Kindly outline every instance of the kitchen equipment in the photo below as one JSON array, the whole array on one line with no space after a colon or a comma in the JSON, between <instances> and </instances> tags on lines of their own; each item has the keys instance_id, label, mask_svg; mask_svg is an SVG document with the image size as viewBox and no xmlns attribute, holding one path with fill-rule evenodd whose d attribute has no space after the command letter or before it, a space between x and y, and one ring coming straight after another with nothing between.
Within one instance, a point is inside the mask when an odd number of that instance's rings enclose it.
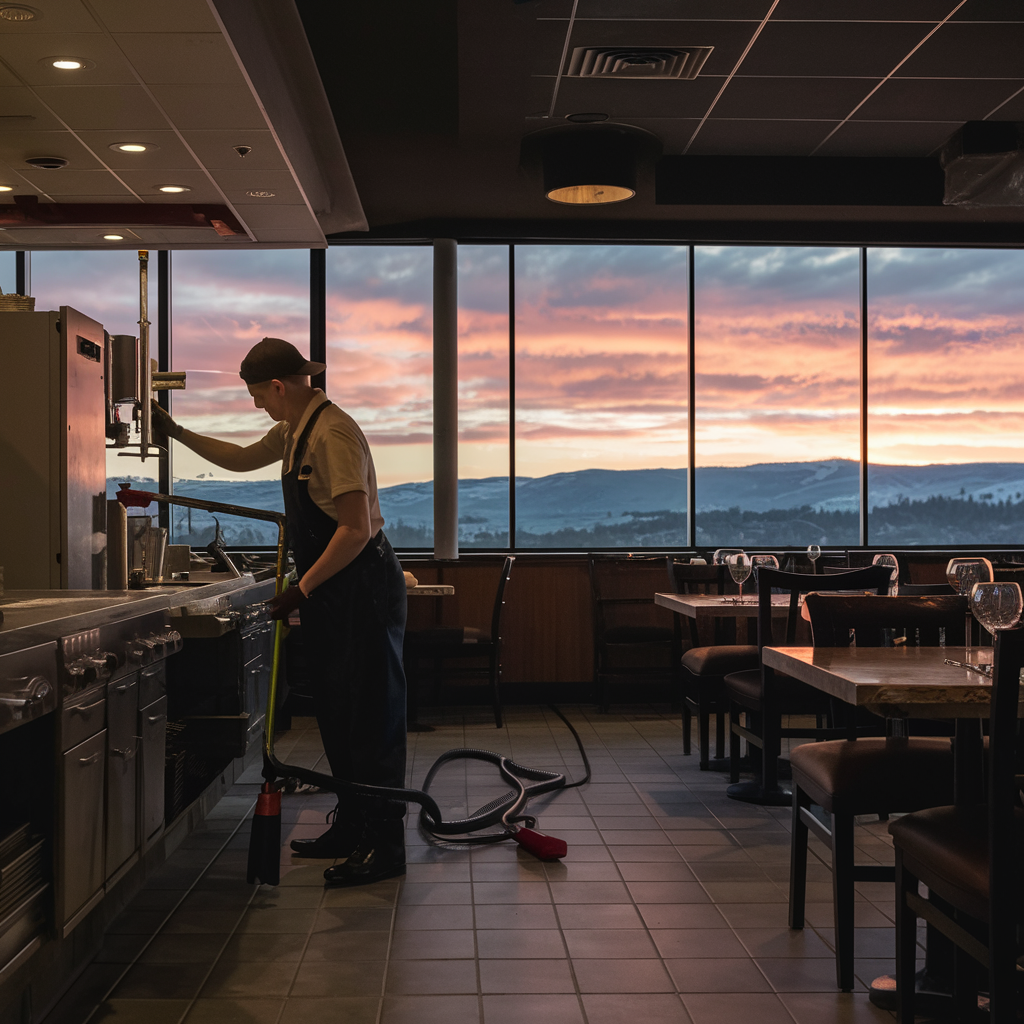
<instances>
[{"instance_id":1,"label":"kitchen equipment","mask_svg":"<svg viewBox=\"0 0 1024 1024\"><path fill-rule=\"evenodd\" d=\"M106 473L104 443L104 332L100 324L65 305L59 311L5 312L0 333L0 356L8 383L0 407L0 463L4 468L4 486L0 491L0 563L4 564L9 589L103 589L106 584Z\"/></svg>"},{"instance_id":2,"label":"kitchen equipment","mask_svg":"<svg viewBox=\"0 0 1024 1024\"><path fill-rule=\"evenodd\" d=\"M168 528L150 526L145 532L143 556L144 581L148 583L159 582L163 579L168 537Z\"/></svg>"}]
</instances>

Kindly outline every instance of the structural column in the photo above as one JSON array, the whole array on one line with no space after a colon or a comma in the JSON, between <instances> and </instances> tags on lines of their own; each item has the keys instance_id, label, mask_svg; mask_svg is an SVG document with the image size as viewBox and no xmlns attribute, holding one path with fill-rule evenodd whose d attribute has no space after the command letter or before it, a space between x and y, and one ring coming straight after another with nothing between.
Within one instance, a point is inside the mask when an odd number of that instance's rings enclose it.
<instances>
[{"instance_id":1,"label":"structural column","mask_svg":"<svg viewBox=\"0 0 1024 1024\"><path fill-rule=\"evenodd\" d=\"M436 239L433 248L433 377L434 557L440 559L458 559L458 408L457 321L458 304L457 289L457 245L453 239Z\"/></svg>"}]
</instances>

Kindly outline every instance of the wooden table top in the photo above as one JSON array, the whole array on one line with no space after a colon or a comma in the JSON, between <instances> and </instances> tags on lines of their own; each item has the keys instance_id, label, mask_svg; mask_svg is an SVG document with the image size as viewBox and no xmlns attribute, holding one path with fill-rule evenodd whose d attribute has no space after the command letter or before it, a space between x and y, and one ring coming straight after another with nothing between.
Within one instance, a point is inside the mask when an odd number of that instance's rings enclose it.
<instances>
[{"instance_id":1,"label":"wooden table top","mask_svg":"<svg viewBox=\"0 0 1024 1024\"><path fill-rule=\"evenodd\" d=\"M965 662L965 648L947 647L854 648L766 647L762 653L764 663L852 705L861 706L886 717L945 718L983 718L988 716L991 685L980 673L944 664L944 658ZM974 647L971 660L977 662L980 650L990 659L992 649Z\"/></svg>"},{"instance_id":2,"label":"wooden table top","mask_svg":"<svg viewBox=\"0 0 1024 1024\"><path fill-rule=\"evenodd\" d=\"M432 585L420 584L407 589L408 596L424 596L428 597L453 596L455 592L454 585Z\"/></svg>"},{"instance_id":3,"label":"wooden table top","mask_svg":"<svg viewBox=\"0 0 1024 1024\"><path fill-rule=\"evenodd\" d=\"M693 595L669 593L655 593L655 604L692 618L715 617L739 617L756 618L758 613L758 599L756 595L744 596L743 602L739 603L734 595L723 596L713 595ZM785 595L774 595L772 599L772 618L786 617L789 605L789 597Z\"/></svg>"}]
</instances>

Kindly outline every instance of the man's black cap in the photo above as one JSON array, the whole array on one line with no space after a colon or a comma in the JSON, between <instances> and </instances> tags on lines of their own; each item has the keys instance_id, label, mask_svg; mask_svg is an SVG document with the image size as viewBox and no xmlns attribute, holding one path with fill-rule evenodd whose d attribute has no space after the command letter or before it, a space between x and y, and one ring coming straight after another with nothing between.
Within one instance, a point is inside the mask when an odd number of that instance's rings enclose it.
<instances>
[{"instance_id":1,"label":"man's black cap","mask_svg":"<svg viewBox=\"0 0 1024 1024\"><path fill-rule=\"evenodd\" d=\"M241 363L240 376L246 384L253 385L290 376L311 376L324 372L326 368L325 364L306 360L295 346L281 339L266 337L250 350Z\"/></svg>"}]
</instances>

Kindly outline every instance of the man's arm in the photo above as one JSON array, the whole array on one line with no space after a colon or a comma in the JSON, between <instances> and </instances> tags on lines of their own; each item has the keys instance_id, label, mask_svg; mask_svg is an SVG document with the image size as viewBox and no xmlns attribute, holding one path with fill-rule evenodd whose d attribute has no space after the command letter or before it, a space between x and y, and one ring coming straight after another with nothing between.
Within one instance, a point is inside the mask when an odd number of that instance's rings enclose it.
<instances>
[{"instance_id":1,"label":"man's arm","mask_svg":"<svg viewBox=\"0 0 1024 1024\"><path fill-rule=\"evenodd\" d=\"M337 528L322 555L299 581L299 588L306 597L321 584L335 575L352 562L370 540L370 517L367 494L361 491L351 491L333 498L338 520Z\"/></svg>"},{"instance_id":2,"label":"man's arm","mask_svg":"<svg viewBox=\"0 0 1024 1024\"><path fill-rule=\"evenodd\" d=\"M261 440L245 447L199 434L182 428L178 441L208 461L226 470L237 472L243 472L262 468L280 460Z\"/></svg>"}]
</instances>

